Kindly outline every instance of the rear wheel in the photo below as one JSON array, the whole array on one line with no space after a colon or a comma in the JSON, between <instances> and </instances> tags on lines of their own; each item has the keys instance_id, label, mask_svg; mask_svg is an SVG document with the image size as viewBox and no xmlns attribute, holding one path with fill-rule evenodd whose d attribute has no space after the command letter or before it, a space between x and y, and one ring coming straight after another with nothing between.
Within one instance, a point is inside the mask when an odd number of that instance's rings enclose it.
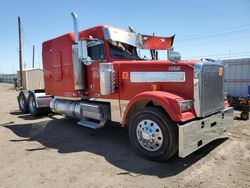
<instances>
[{"instance_id":1,"label":"rear wheel","mask_svg":"<svg viewBox=\"0 0 250 188\"><path fill-rule=\"evenodd\" d=\"M172 157L176 153L178 148L177 143L177 135L176 126L164 112L161 108L157 107L147 107L134 115L129 126L129 134L131 142L136 151L142 156L148 159L158 161L164 161Z\"/></svg>"},{"instance_id":2,"label":"rear wheel","mask_svg":"<svg viewBox=\"0 0 250 188\"><path fill-rule=\"evenodd\" d=\"M22 113L28 113L29 109L28 111L28 104L24 94L22 90L19 94L18 99L19 108Z\"/></svg>"},{"instance_id":3,"label":"rear wheel","mask_svg":"<svg viewBox=\"0 0 250 188\"><path fill-rule=\"evenodd\" d=\"M53 112L51 111L50 107L45 107L44 106L42 114L43 113L45 115L47 115Z\"/></svg>"},{"instance_id":4,"label":"rear wheel","mask_svg":"<svg viewBox=\"0 0 250 188\"><path fill-rule=\"evenodd\" d=\"M241 112L241 116L240 114L242 120L248 120L249 118L249 113L245 111Z\"/></svg>"},{"instance_id":5,"label":"rear wheel","mask_svg":"<svg viewBox=\"0 0 250 188\"><path fill-rule=\"evenodd\" d=\"M29 111L32 116L37 116L42 114L43 110L42 108L38 108L36 104L36 101L35 96L31 91L29 94L28 101L28 105Z\"/></svg>"}]
</instances>

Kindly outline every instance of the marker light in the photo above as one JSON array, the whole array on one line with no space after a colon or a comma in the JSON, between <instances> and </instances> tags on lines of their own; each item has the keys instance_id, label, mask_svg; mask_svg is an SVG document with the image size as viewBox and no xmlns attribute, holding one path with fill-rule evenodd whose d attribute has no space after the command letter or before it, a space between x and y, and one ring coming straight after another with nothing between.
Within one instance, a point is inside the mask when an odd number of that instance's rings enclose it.
<instances>
[{"instance_id":1,"label":"marker light","mask_svg":"<svg viewBox=\"0 0 250 188\"><path fill-rule=\"evenodd\" d=\"M151 87L152 92L153 91L157 91L157 85L156 84L152 84Z\"/></svg>"}]
</instances>

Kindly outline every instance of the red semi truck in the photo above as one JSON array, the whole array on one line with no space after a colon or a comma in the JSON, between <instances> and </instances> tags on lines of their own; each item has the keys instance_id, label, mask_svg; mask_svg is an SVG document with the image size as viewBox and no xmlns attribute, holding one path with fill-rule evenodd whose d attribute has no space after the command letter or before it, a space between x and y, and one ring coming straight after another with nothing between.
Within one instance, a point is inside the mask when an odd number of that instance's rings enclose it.
<instances>
[{"instance_id":1,"label":"red semi truck","mask_svg":"<svg viewBox=\"0 0 250 188\"><path fill-rule=\"evenodd\" d=\"M36 116L51 109L53 112L79 119L78 124L84 126L96 129L104 126L109 122L119 122L122 127L128 126L130 140L136 151L141 155L151 160L162 161L169 159L177 152L180 157L184 157L216 139L233 124L233 111L224 100L224 94L223 65L219 62L192 60L194 61L181 60L179 53L171 51L174 37L162 37L138 34L130 27L126 30L104 25L98 26L78 32L78 22L76 14L72 13L74 24L74 33L69 33L47 41L43 43L42 51L44 74L45 90L21 91L18 97L19 106L21 111ZM158 60L158 50L166 50L168 54L168 60ZM151 55L150 60L139 56L141 50L148 50Z\"/></svg>"}]
</instances>

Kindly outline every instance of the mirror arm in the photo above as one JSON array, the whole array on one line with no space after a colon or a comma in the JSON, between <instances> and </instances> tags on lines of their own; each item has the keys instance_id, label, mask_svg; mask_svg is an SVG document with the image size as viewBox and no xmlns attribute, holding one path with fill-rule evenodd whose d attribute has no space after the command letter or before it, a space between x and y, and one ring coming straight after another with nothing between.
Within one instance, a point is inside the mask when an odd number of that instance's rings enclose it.
<instances>
[{"instance_id":1,"label":"mirror arm","mask_svg":"<svg viewBox=\"0 0 250 188\"><path fill-rule=\"evenodd\" d=\"M80 60L84 65L88 65L87 66L92 64L93 60L89 57L85 58L81 58Z\"/></svg>"}]
</instances>

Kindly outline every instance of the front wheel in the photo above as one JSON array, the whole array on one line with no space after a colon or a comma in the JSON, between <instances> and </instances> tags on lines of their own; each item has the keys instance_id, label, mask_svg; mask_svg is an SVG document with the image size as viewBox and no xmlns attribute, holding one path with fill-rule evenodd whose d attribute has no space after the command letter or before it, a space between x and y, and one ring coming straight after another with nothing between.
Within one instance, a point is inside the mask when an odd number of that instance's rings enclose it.
<instances>
[{"instance_id":1,"label":"front wheel","mask_svg":"<svg viewBox=\"0 0 250 188\"><path fill-rule=\"evenodd\" d=\"M129 134L131 142L136 151L142 156L148 159L158 161L164 161L172 157L176 153L178 148L177 143L177 135L176 126L170 119L162 109L158 107L147 107L137 113L133 116L129 126Z\"/></svg>"}]
</instances>

